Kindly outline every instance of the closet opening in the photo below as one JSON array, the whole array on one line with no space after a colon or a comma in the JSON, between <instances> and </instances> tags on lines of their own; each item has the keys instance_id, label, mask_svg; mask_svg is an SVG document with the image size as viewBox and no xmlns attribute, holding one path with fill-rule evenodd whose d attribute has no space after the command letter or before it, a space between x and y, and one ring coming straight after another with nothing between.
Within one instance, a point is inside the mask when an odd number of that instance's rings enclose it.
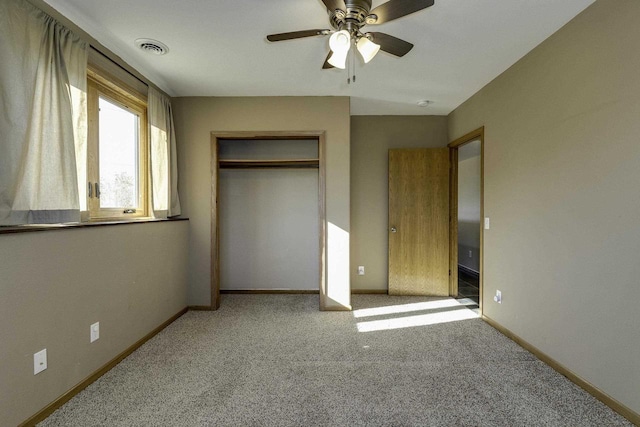
<instances>
[{"instance_id":1,"label":"closet opening","mask_svg":"<svg viewBox=\"0 0 640 427\"><path fill-rule=\"evenodd\" d=\"M320 310L324 307L325 294L325 247L324 132L250 132L212 133L212 279L211 283L212 309L220 307L220 292L261 293L320 293Z\"/></svg>"}]
</instances>

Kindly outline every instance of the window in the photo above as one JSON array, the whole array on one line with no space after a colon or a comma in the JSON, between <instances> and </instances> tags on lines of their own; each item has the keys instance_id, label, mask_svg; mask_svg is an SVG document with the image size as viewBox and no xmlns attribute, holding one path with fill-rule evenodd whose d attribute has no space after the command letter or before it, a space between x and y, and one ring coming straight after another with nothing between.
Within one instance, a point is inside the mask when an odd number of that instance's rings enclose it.
<instances>
[{"instance_id":1,"label":"window","mask_svg":"<svg viewBox=\"0 0 640 427\"><path fill-rule=\"evenodd\" d=\"M88 178L87 191L89 218L93 220L138 218L148 216L147 179L148 174L147 161L148 140L146 99L136 93L112 82L94 71L89 73L88 90L88 163L87 174Z\"/></svg>"}]
</instances>

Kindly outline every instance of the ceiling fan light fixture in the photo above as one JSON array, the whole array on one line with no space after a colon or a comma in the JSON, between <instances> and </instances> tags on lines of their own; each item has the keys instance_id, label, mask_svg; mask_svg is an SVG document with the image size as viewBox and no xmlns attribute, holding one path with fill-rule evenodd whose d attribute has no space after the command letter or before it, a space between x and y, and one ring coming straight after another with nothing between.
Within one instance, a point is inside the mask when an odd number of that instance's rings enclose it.
<instances>
[{"instance_id":1,"label":"ceiling fan light fixture","mask_svg":"<svg viewBox=\"0 0 640 427\"><path fill-rule=\"evenodd\" d=\"M376 55L378 51L382 50L397 57L404 57L415 45L406 41L382 32L365 32L363 27L367 25L387 23L435 5L435 0L388 0L372 9L373 0L321 0L324 5L329 16L329 24L332 29L315 29L274 34L267 35L267 41L274 42L320 36L325 36L331 34L329 42L330 50L329 54L322 66L323 69L338 68L345 69L347 62L353 65L354 71L347 80L348 84L352 78L355 83L355 52L352 61L348 61L350 50L358 50L366 63L370 62Z\"/></svg>"},{"instance_id":2,"label":"ceiling fan light fixture","mask_svg":"<svg viewBox=\"0 0 640 427\"><path fill-rule=\"evenodd\" d=\"M331 56L327 61L328 63L337 68L341 69L345 69L346 67L346 63L348 52L349 51L345 51L344 53L333 52Z\"/></svg>"},{"instance_id":3,"label":"ceiling fan light fixture","mask_svg":"<svg viewBox=\"0 0 640 427\"><path fill-rule=\"evenodd\" d=\"M344 69L346 68L346 61L351 44L351 40L349 32L345 30L334 32L330 37L329 44L332 54L328 61L328 63L337 68Z\"/></svg>"},{"instance_id":4,"label":"ceiling fan light fixture","mask_svg":"<svg viewBox=\"0 0 640 427\"><path fill-rule=\"evenodd\" d=\"M363 58L364 62L367 63L371 61L376 55L380 51L381 46L369 40L365 35L358 40L357 44L357 48L359 52Z\"/></svg>"},{"instance_id":5,"label":"ceiling fan light fixture","mask_svg":"<svg viewBox=\"0 0 640 427\"><path fill-rule=\"evenodd\" d=\"M348 51L350 47L350 33L346 30L340 30L342 31L337 31L332 34L329 41L330 49L335 53L346 51Z\"/></svg>"}]
</instances>

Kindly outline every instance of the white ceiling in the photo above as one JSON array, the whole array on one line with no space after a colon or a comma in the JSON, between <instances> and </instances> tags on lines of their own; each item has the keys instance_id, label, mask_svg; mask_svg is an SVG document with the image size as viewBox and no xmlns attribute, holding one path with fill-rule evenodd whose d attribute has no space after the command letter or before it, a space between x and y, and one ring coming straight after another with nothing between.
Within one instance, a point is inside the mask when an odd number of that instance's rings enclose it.
<instances>
[{"instance_id":1,"label":"white ceiling","mask_svg":"<svg viewBox=\"0 0 640 427\"><path fill-rule=\"evenodd\" d=\"M385 32L413 43L415 47L402 59L382 52L366 65L359 61L356 84L347 85L346 70L321 70L328 50L328 36L273 43L266 42L266 34L329 27L327 11L320 0L45 0L52 6L126 61L172 96L350 96L352 115L402 114L413 115L449 113L593 2L589 0L437 0L433 7L382 25L364 27L372 31ZM136 38L154 38L169 46L169 54L159 57L139 50L133 45ZM424 99L434 101L430 107L417 107L416 102ZM373 0L374 8L385 0Z\"/></svg>"}]
</instances>

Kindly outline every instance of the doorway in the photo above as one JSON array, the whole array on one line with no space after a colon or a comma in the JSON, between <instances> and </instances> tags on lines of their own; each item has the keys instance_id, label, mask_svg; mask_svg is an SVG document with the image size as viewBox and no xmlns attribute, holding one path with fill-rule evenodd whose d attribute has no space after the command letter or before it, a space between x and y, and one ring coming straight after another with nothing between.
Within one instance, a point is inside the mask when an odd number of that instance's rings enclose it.
<instances>
[{"instance_id":1,"label":"doorway","mask_svg":"<svg viewBox=\"0 0 640 427\"><path fill-rule=\"evenodd\" d=\"M451 185L450 269L451 273L450 284L451 295L458 298L471 308L477 308L481 311L482 304L483 226L483 155L484 129L481 128L449 144L450 151L451 173L450 181Z\"/></svg>"},{"instance_id":2,"label":"doorway","mask_svg":"<svg viewBox=\"0 0 640 427\"><path fill-rule=\"evenodd\" d=\"M211 310L220 307L220 290L255 293L320 293L320 310L324 309L326 292L325 244L326 236L324 200L324 132L283 133L279 132L230 132L226 133L212 133L212 233L212 278L211 287L212 301Z\"/></svg>"}]
</instances>

